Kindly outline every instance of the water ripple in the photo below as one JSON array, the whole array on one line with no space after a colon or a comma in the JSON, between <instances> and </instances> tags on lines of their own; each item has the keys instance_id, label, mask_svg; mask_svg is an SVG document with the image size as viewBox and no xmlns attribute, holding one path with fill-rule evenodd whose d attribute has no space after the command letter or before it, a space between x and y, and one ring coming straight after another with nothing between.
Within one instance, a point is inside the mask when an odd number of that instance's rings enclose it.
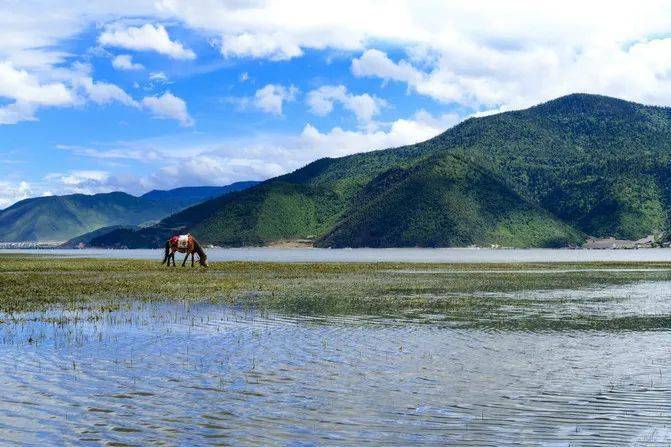
<instances>
[{"instance_id":1,"label":"water ripple","mask_svg":"<svg viewBox=\"0 0 671 447\"><path fill-rule=\"evenodd\" d=\"M642 446L665 445L671 442L671 358L667 331L500 331L435 324L412 324L406 319L349 316L328 318L269 314L223 306L151 303L124 308L93 321L82 311L75 315L60 311L57 319L24 318L0 325L0 428L6 445L366 445L433 445ZM665 288L644 284L632 293L636 300L661 300L669 295ZM604 291L586 291L581 306ZM640 306L641 313L651 313L654 305ZM622 306L622 312L633 312L633 307Z\"/></svg>"}]
</instances>

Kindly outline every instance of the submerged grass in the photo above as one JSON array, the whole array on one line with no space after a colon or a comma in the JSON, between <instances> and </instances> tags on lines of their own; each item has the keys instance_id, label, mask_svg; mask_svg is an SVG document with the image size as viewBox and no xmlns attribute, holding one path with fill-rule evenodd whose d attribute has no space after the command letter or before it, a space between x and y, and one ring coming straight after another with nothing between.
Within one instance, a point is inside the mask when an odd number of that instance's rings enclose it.
<instances>
[{"instance_id":1,"label":"submerged grass","mask_svg":"<svg viewBox=\"0 0 671 447\"><path fill-rule=\"evenodd\" d=\"M665 314L649 316L623 315L616 318L603 318L598 313L599 303L585 310L585 300L581 300L578 313L572 306L576 290L628 284L643 281L671 281L671 264L661 263L503 264L480 264L294 263L230 262L216 263L207 270L187 267L166 268L155 261L68 258L4 255L0 257L0 310L6 314L45 309L53 306L74 307L95 303L111 306L131 300L188 300L252 305L285 312L307 314L361 314L418 316L429 313L441 315L453 324L522 330L571 328L604 329L647 327L651 329L671 327L671 317ZM560 291L552 295L541 291ZM625 298L614 296L612 302Z\"/></svg>"}]
</instances>

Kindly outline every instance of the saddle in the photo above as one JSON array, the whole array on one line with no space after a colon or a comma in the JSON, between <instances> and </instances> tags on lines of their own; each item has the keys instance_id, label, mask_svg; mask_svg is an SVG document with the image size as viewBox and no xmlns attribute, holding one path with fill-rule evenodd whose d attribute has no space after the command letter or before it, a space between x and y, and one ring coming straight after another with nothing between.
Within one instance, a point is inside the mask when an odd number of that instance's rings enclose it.
<instances>
[{"instance_id":1,"label":"saddle","mask_svg":"<svg viewBox=\"0 0 671 447\"><path fill-rule=\"evenodd\" d=\"M177 238L177 244L176 244L178 248L184 249L188 248L189 235L179 235Z\"/></svg>"}]
</instances>

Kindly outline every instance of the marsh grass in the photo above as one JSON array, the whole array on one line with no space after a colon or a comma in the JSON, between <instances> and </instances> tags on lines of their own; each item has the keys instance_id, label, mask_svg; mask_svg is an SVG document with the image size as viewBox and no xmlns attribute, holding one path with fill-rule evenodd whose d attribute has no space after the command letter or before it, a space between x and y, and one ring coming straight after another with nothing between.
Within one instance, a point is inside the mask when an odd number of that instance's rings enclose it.
<instances>
[{"instance_id":1,"label":"marsh grass","mask_svg":"<svg viewBox=\"0 0 671 447\"><path fill-rule=\"evenodd\" d=\"M671 264L659 263L505 264L443 264L339 263L286 263L230 262L215 263L210 269L166 268L155 261L42 257L41 256L0 256L0 311L6 314L45 309L52 307L75 308L95 304L101 312L113 310L115 306L135 300L170 300L224 303L302 314L361 314L419 316L427 313L442 314L446 320L461 324L524 329L564 327L595 329L602 328L671 327L671 319L665 315L650 317L623 316L617 319L603 319L596 315L576 315L569 319L557 317L551 310L576 298L571 291L648 281L671 280ZM567 290L566 298L556 294L545 298L542 292L530 296L521 292Z\"/></svg>"}]
</instances>

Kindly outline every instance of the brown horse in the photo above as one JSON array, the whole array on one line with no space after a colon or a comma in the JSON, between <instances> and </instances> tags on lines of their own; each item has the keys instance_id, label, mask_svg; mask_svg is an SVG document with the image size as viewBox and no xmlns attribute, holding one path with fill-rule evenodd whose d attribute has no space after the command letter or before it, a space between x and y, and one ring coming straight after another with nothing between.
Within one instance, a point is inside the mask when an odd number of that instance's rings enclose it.
<instances>
[{"instance_id":1,"label":"brown horse","mask_svg":"<svg viewBox=\"0 0 671 447\"><path fill-rule=\"evenodd\" d=\"M175 267L175 252L186 253L186 255L181 266L184 267L190 254L191 256L191 266L194 267L194 257L197 252L199 256L199 263L204 267L208 267L207 257L204 251L196 239L189 234L185 235L174 236L167 240L165 246L165 255L162 263L170 266L170 259Z\"/></svg>"}]
</instances>

